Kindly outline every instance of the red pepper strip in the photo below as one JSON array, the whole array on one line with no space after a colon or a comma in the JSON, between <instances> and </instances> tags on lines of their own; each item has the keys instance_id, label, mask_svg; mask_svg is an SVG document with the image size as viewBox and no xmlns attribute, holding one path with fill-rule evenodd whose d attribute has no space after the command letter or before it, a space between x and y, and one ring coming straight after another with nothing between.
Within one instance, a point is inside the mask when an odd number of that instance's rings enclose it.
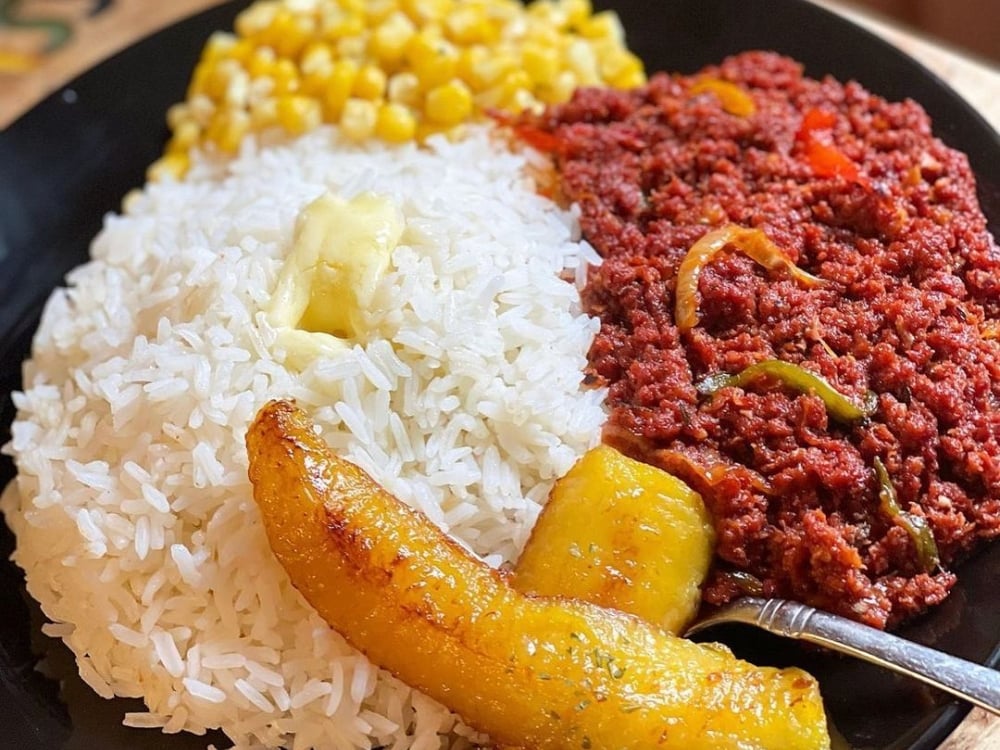
<instances>
[{"instance_id":1,"label":"red pepper strip","mask_svg":"<svg viewBox=\"0 0 1000 750\"><path fill-rule=\"evenodd\" d=\"M764 477L747 467L721 462L713 462L703 465L691 457L679 451L667 449L653 449L643 460L698 487L712 488L735 470L744 469L749 477L751 485L763 494L771 494L773 489ZM693 477L699 480L694 482Z\"/></svg>"},{"instance_id":2,"label":"red pepper strip","mask_svg":"<svg viewBox=\"0 0 1000 750\"><path fill-rule=\"evenodd\" d=\"M515 136L530 146L545 153L557 153L561 148L561 140L553 134L524 119L506 111L494 108L487 108L485 114L498 124L510 128Z\"/></svg>"},{"instance_id":3,"label":"red pepper strip","mask_svg":"<svg viewBox=\"0 0 1000 750\"><path fill-rule=\"evenodd\" d=\"M713 93L717 96L724 111L735 116L746 117L752 116L756 111L756 104L749 94L736 84L721 79L711 78L705 78L694 83L688 91L692 95L708 91Z\"/></svg>"},{"instance_id":4,"label":"red pepper strip","mask_svg":"<svg viewBox=\"0 0 1000 750\"><path fill-rule=\"evenodd\" d=\"M655 461L655 465L673 474L693 475L706 485L713 486L723 479L733 466L722 463L711 463L707 465L702 465L680 451L665 449L654 449L651 454Z\"/></svg>"},{"instance_id":5,"label":"red pepper strip","mask_svg":"<svg viewBox=\"0 0 1000 750\"><path fill-rule=\"evenodd\" d=\"M823 110L813 108L805 112L801 125L796 135L797 140L805 141L813 137L814 131L832 128L836 121L836 114Z\"/></svg>"},{"instance_id":6,"label":"red pepper strip","mask_svg":"<svg viewBox=\"0 0 1000 750\"><path fill-rule=\"evenodd\" d=\"M546 153L558 153L561 148L561 142L559 138L548 132L526 124L518 124L513 127L514 134L527 144L539 151Z\"/></svg>"},{"instance_id":7,"label":"red pepper strip","mask_svg":"<svg viewBox=\"0 0 1000 750\"><path fill-rule=\"evenodd\" d=\"M657 467L693 485L700 491L712 488L732 472L743 470L749 476L751 485L763 494L772 494L773 490L765 478L748 467L736 464L726 463L706 457L697 459L677 450L657 448L654 442L642 437L623 427L607 423L602 432L602 442L633 458Z\"/></svg>"},{"instance_id":8,"label":"red pepper strip","mask_svg":"<svg viewBox=\"0 0 1000 750\"><path fill-rule=\"evenodd\" d=\"M798 282L808 287L821 285L823 280L800 269L760 229L749 229L729 224L704 234L689 250L679 267L676 286L675 323L681 332L692 329L698 322L697 299L699 278L702 270L718 252L731 245L770 271L782 268Z\"/></svg>"},{"instance_id":9,"label":"red pepper strip","mask_svg":"<svg viewBox=\"0 0 1000 750\"><path fill-rule=\"evenodd\" d=\"M940 561L939 552L932 531L926 518L916 514L903 511L900 507L895 489L887 470L880 458L876 456L874 460L874 466L879 485L879 498L882 511L897 525L903 528L910 537L915 547L919 563L924 572L931 573Z\"/></svg>"},{"instance_id":10,"label":"red pepper strip","mask_svg":"<svg viewBox=\"0 0 1000 750\"><path fill-rule=\"evenodd\" d=\"M810 109L805 114L801 125L796 135L796 139L804 143L806 160L816 175L824 178L841 177L849 181L858 182L862 179L856 164L837 148L820 140L817 135L817 131L828 130L836 124L836 114L818 109Z\"/></svg>"},{"instance_id":11,"label":"red pepper strip","mask_svg":"<svg viewBox=\"0 0 1000 750\"><path fill-rule=\"evenodd\" d=\"M860 180L860 174L856 164L835 147L815 140L809 140L806 145L806 158L815 175L825 178L841 177L849 181L856 182Z\"/></svg>"}]
</instances>

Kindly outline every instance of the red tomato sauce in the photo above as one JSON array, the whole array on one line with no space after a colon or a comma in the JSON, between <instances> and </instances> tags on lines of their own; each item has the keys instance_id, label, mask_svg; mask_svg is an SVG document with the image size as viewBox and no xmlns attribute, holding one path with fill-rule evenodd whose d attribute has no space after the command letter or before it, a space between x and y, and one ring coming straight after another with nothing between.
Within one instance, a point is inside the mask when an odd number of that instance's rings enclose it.
<instances>
[{"instance_id":1,"label":"red tomato sauce","mask_svg":"<svg viewBox=\"0 0 1000 750\"><path fill-rule=\"evenodd\" d=\"M706 602L720 604L743 593L749 581L764 594L795 598L878 627L891 626L943 600L955 582L951 567L982 540L1000 534L1000 345L993 333L1000 310L1000 252L989 234L966 157L933 137L927 114L913 101L894 103L873 95L858 84L805 78L798 63L772 53L749 52L689 77L660 74L632 92L584 88L570 102L524 120L516 129L554 157L562 197L580 206L583 233L605 260L590 273L583 304L603 322L589 354L590 378L607 387L610 416L604 439L629 453L676 472L704 495L718 532L717 562L704 591ZM824 281L808 289L784 273L765 270L740 252L720 252L702 269L698 281L698 324L684 333L675 326L676 271L689 248L707 231L728 223L762 230L799 267ZM847 424L831 418L822 399L768 379L702 396L694 386L709 374L732 373L769 358L793 363L820 375L858 404L870 389L878 398L871 418ZM941 567L923 570L910 535L880 508L875 457L886 465L903 511L927 518L940 553ZM750 115L729 114L710 88L691 94L693 83L708 78L735 83L754 99Z\"/></svg>"}]
</instances>

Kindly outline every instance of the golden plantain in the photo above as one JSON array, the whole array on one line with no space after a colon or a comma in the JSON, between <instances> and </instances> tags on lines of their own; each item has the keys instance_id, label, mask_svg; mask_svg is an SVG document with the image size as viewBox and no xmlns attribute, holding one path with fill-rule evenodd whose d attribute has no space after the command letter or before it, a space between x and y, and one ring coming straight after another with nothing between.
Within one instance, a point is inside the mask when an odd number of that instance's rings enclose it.
<instances>
[{"instance_id":1,"label":"golden plantain","mask_svg":"<svg viewBox=\"0 0 1000 750\"><path fill-rule=\"evenodd\" d=\"M754 668L719 647L706 647L670 635L632 615L575 600L529 596L516 592L498 573L461 548L422 515L406 507L357 467L333 455L312 429L311 421L291 403L278 401L265 405L248 431L249 473L271 547L297 588L328 623L377 664L459 713L470 725L489 734L496 744L545 750L551 748L613 749L826 748L830 745L816 681L800 669Z\"/></svg>"},{"instance_id":2,"label":"golden plantain","mask_svg":"<svg viewBox=\"0 0 1000 750\"><path fill-rule=\"evenodd\" d=\"M554 486L515 568L512 585L522 592L581 599L634 614L676 634L696 615L701 599L700 587L708 571L714 551L714 529L700 496L681 481L662 470L626 457L610 446L601 445L587 452Z\"/></svg>"}]
</instances>

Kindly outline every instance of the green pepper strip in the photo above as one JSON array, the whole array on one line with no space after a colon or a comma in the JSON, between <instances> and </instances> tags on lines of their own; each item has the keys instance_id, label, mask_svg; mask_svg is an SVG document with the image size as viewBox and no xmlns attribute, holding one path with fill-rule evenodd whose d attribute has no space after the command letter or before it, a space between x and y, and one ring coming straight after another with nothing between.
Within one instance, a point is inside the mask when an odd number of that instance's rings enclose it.
<instances>
[{"instance_id":1,"label":"green pepper strip","mask_svg":"<svg viewBox=\"0 0 1000 750\"><path fill-rule=\"evenodd\" d=\"M811 287L823 284L823 280L799 268L785 254L762 230L744 228L731 223L704 234L689 250L678 268L675 297L675 323L681 332L694 328L698 321L697 296L700 273L716 254L731 245L768 270L773 271L784 269L791 277L804 286Z\"/></svg>"},{"instance_id":2,"label":"green pepper strip","mask_svg":"<svg viewBox=\"0 0 1000 750\"><path fill-rule=\"evenodd\" d=\"M859 421L871 416L877 405L875 394L869 391L862 406L858 406L846 396L837 390L824 378L799 366L779 360L766 360L750 366L736 374L719 373L707 377L695 386L697 391L703 395L712 395L724 387L740 387L760 377L773 377L791 388L803 393L812 393L819 397L824 403L830 416L845 423Z\"/></svg>"},{"instance_id":3,"label":"green pepper strip","mask_svg":"<svg viewBox=\"0 0 1000 750\"><path fill-rule=\"evenodd\" d=\"M903 511L900 507L895 489L887 470L880 458L875 456L874 465L879 485L879 496L882 511L891 518L893 523L903 528L911 538L916 548L919 563L925 572L930 573L940 562L939 552L931 529L926 518L919 515Z\"/></svg>"}]
</instances>

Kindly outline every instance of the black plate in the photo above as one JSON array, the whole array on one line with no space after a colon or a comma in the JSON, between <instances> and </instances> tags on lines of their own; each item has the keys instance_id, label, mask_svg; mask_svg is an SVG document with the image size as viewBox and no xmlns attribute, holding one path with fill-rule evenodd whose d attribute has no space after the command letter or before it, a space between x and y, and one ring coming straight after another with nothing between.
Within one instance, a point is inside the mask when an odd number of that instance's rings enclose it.
<instances>
[{"instance_id":1,"label":"black plate","mask_svg":"<svg viewBox=\"0 0 1000 750\"><path fill-rule=\"evenodd\" d=\"M231 3L203 13L147 39L87 73L46 100L0 135L0 382L0 441L6 442L13 409L6 395L20 385L20 361L26 356L43 302L69 269L86 259L88 245L106 212L116 210L124 193L142 183L145 167L160 154L166 135L163 115L170 104L180 100L202 44L213 30L229 28L242 3ZM799 0L619 0L605 3L620 11L632 48L643 57L649 70L693 71L728 54L750 48L773 49L802 60L809 75L854 79L889 99L914 98L928 109L939 137L968 154L979 181L980 198L995 237L1000 231L1000 138L980 116L934 76L895 49L840 18ZM121 715L138 704L124 700L104 701L92 694L75 675L67 649L41 636L39 611L26 597L20 572L10 563L1 563L0 580L0 745L21 750L158 748L173 750L228 744L220 737L171 736L120 727ZM740 653L763 663L803 665L819 677L833 724L853 748L931 748L937 746L965 715L967 708L930 689L856 662L804 650L793 644L742 632L726 635ZM1000 574L1000 545L994 545L960 567L960 583L944 605L903 631L905 636L975 661L993 664L1000 658L1000 600L993 587ZM61 684L36 672L37 655L43 647ZM0 530L0 557L8 556L14 540L4 526ZM0 465L0 482L6 483L14 471L6 458Z\"/></svg>"}]
</instances>

